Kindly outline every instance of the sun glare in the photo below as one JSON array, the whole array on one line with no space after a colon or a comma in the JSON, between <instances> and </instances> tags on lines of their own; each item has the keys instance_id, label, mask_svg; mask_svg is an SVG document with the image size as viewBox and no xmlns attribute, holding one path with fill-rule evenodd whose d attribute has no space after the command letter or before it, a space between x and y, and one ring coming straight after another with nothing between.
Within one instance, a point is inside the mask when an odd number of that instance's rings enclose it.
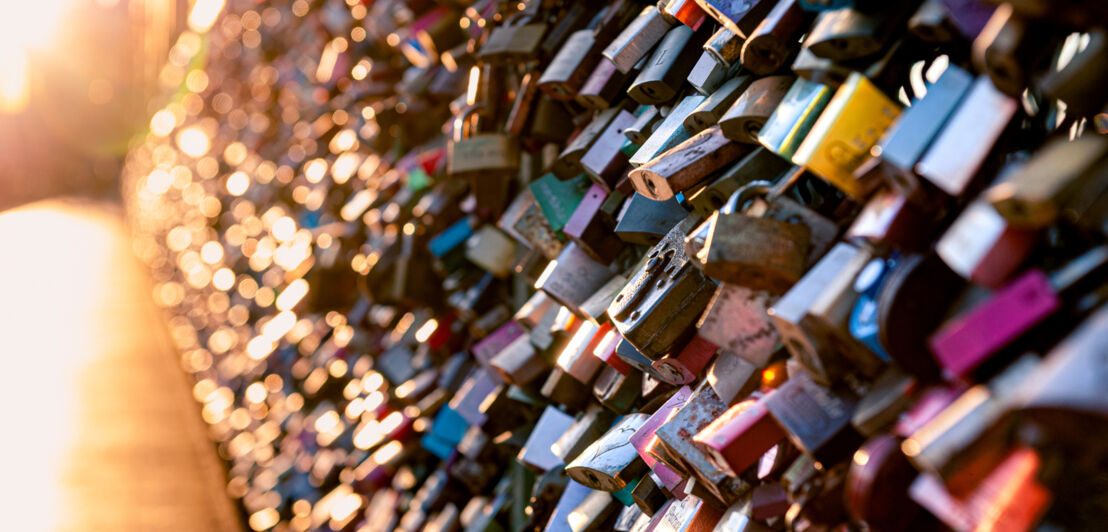
<instances>
[{"instance_id":1,"label":"sun glare","mask_svg":"<svg viewBox=\"0 0 1108 532\"><path fill-rule=\"evenodd\" d=\"M72 0L41 0L37 1L15 0L0 0L0 75L0 113L15 113L23 110L30 101L32 54L54 40Z\"/></svg>"}]
</instances>

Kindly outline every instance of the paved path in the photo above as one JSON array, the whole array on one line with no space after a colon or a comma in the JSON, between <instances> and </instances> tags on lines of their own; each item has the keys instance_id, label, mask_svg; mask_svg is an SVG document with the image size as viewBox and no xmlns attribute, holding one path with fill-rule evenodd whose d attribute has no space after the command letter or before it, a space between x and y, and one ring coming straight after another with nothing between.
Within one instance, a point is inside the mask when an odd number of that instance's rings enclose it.
<instances>
[{"instance_id":1,"label":"paved path","mask_svg":"<svg viewBox=\"0 0 1108 532\"><path fill-rule=\"evenodd\" d=\"M0 214L0 402L6 415L0 418L0 471L0 514L3 518L2 530L68 532L241 531L236 512L224 492L224 476L191 396L187 378L180 369L159 312L151 303L149 279L130 250L130 241L118 212L106 207L52 200Z\"/></svg>"}]
</instances>

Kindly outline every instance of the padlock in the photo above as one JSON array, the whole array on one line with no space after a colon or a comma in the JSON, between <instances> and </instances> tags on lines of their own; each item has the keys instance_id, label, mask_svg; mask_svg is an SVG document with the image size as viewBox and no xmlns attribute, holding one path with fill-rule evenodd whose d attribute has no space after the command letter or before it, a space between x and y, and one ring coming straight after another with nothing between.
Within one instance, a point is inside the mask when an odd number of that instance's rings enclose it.
<instances>
[{"instance_id":1,"label":"padlock","mask_svg":"<svg viewBox=\"0 0 1108 532\"><path fill-rule=\"evenodd\" d=\"M788 434L791 441L801 450L823 466L827 468L851 456L861 441L861 437L850 424L856 400L845 390L830 390L815 383L806 372L802 371L795 375L790 374L789 380L774 392L765 398L765 405L773 417Z\"/></svg>"},{"instance_id":2,"label":"padlock","mask_svg":"<svg viewBox=\"0 0 1108 532\"><path fill-rule=\"evenodd\" d=\"M674 197L666 201L656 201L635 192L624 204L614 231L615 236L628 243L650 246L657 244L671 229L685 219L689 214Z\"/></svg>"},{"instance_id":3,"label":"padlock","mask_svg":"<svg viewBox=\"0 0 1108 532\"><path fill-rule=\"evenodd\" d=\"M605 335L613 328L608 321L606 312L608 307L613 300L627 283L627 278L621 274L617 274L591 296L581 307L587 319L600 327L598 334Z\"/></svg>"},{"instance_id":4,"label":"padlock","mask_svg":"<svg viewBox=\"0 0 1108 532\"><path fill-rule=\"evenodd\" d=\"M765 181L754 181L735 192L718 217L705 245L707 250L703 260L706 274L722 281L776 294L783 293L803 275L804 269L818 260L829 247L838 232L837 226L826 217L781 194L802 177L801 170L797 169L772 188ZM762 216L756 217L743 214L740 209L758 194L766 194L769 202Z\"/></svg>"},{"instance_id":5,"label":"padlock","mask_svg":"<svg viewBox=\"0 0 1108 532\"><path fill-rule=\"evenodd\" d=\"M559 367L555 367L549 374L540 391L540 395L552 403L560 405L572 412L580 411L587 407L591 398L589 393L590 387L567 373Z\"/></svg>"},{"instance_id":6,"label":"padlock","mask_svg":"<svg viewBox=\"0 0 1108 532\"><path fill-rule=\"evenodd\" d=\"M1015 361L987 383L973 386L901 443L901 449L917 468L924 472L938 475L947 489L956 496L964 496L972 491L992 469L1002 461L1008 447L1006 434L1000 430L991 430L1004 413L1004 403L1034 371L1040 363L1038 357L1028 354Z\"/></svg>"},{"instance_id":7,"label":"padlock","mask_svg":"<svg viewBox=\"0 0 1108 532\"><path fill-rule=\"evenodd\" d=\"M687 26L681 25L671 28L659 43L627 91L628 97L643 105L658 105L672 100L688 76L693 64L694 58L700 55L701 47L708 36L706 31L695 31Z\"/></svg>"},{"instance_id":8,"label":"padlock","mask_svg":"<svg viewBox=\"0 0 1108 532\"><path fill-rule=\"evenodd\" d=\"M637 167L648 163L662 153L690 138L688 131L684 127L683 122L706 98L702 95L697 94L687 96L680 101L665 117L630 160L631 165Z\"/></svg>"},{"instance_id":9,"label":"padlock","mask_svg":"<svg viewBox=\"0 0 1108 532\"><path fill-rule=\"evenodd\" d=\"M723 64L712 54L706 50L701 53L699 58L688 73L686 80L700 94L708 96L719 90L726 81L734 76L739 72L741 65L737 63L730 65Z\"/></svg>"},{"instance_id":10,"label":"padlock","mask_svg":"<svg viewBox=\"0 0 1108 532\"><path fill-rule=\"evenodd\" d=\"M594 376L600 369L602 362L592 354L597 344L602 338L597 333L600 327L593 322L584 320L577 328L570 340L557 356L556 366L583 384L590 384Z\"/></svg>"},{"instance_id":11,"label":"padlock","mask_svg":"<svg viewBox=\"0 0 1108 532\"><path fill-rule=\"evenodd\" d=\"M506 205L505 197L507 184L506 176L513 174L519 169L519 149L518 140L502 133L466 134L464 125L469 116L481 110L477 106L462 114L456 122L454 139L447 144L447 171L451 176L469 179L473 190L494 211L501 211Z\"/></svg>"},{"instance_id":12,"label":"padlock","mask_svg":"<svg viewBox=\"0 0 1108 532\"><path fill-rule=\"evenodd\" d=\"M737 2L729 0L696 0L699 5L720 24L735 34L745 39L750 35L759 22L765 18L774 5L773 0L745 0Z\"/></svg>"},{"instance_id":13,"label":"padlock","mask_svg":"<svg viewBox=\"0 0 1108 532\"><path fill-rule=\"evenodd\" d=\"M563 460L572 461L580 455L592 442L597 440L614 425L617 415L597 405L591 405L574 423L570 429L560 436L551 446L553 453Z\"/></svg>"},{"instance_id":14,"label":"padlock","mask_svg":"<svg viewBox=\"0 0 1108 532\"><path fill-rule=\"evenodd\" d=\"M1083 49L1077 52L1061 70L1052 69L1036 84L1045 97L1057 99L1065 102L1067 115L1078 116L1091 116L1103 109L1106 103L1104 96L1098 89L1104 82L1104 72L1096 66L1104 64L1108 57L1108 37L1102 29L1092 29L1088 34L1088 40Z\"/></svg>"},{"instance_id":15,"label":"padlock","mask_svg":"<svg viewBox=\"0 0 1108 532\"><path fill-rule=\"evenodd\" d=\"M796 78L780 102L758 131L758 142L783 158L790 160L832 97L832 92L828 87ZM744 102L741 97L733 107L737 107Z\"/></svg>"},{"instance_id":16,"label":"padlock","mask_svg":"<svg viewBox=\"0 0 1108 532\"><path fill-rule=\"evenodd\" d=\"M854 72L836 92L791 158L794 163L804 167L823 178L852 197L860 199L873 190L879 183L860 182L853 174L885 130L893 123L899 113L899 107L876 88L870 81L860 74Z\"/></svg>"},{"instance_id":17,"label":"padlock","mask_svg":"<svg viewBox=\"0 0 1108 532\"><path fill-rule=\"evenodd\" d=\"M630 481L639 477L646 472L647 467L629 440L630 436L643 425L649 416L645 414L630 414L622 419L601 437L589 445L579 456L566 466L566 472L573 480L593 489L611 492L622 490Z\"/></svg>"},{"instance_id":18,"label":"padlock","mask_svg":"<svg viewBox=\"0 0 1108 532\"><path fill-rule=\"evenodd\" d=\"M846 508L855 519L866 524L874 530L901 530L910 525L921 509L908 495L908 489L918 473L900 450L900 441L892 435L885 434L869 439L856 453L846 477Z\"/></svg>"},{"instance_id":19,"label":"padlock","mask_svg":"<svg viewBox=\"0 0 1108 532\"><path fill-rule=\"evenodd\" d=\"M1094 165L1098 166L1108 153L1108 141L1102 136L1085 136L1071 141L1060 139L1052 141L1039 150L1029 162L1018 170L1009 178L992 186L984 193L984 197L1010 225L1022 228L1043 228L1055 222L1059 215L1061 207L1069 203L1069 199L1083 190L1085 181L1095 177L1095 171L1089 171Z\"/></svg>"},{"instance_id":20,"label":"padlock","mask_svg":"<svg viewBox=\"0 0 1108 532\"><path fill-rule=\"evenodd\" d=\"M852 335L850 329L850 318L860 295L856 288L856 280L869 264L873 254L868 249L855 247L853 257L841 263L841 268L828 283L824 285L820 294L811 304L802 320L802 327L816 344L823 346L834 354L842 356L857 373L869 377L875 377L884 367L887 355L876 353ZM831 259L831 251L825 258Z\"/></svg>"},{"instance_id":21,"label":"padlock","mask_svg":"<svg viewBox=\"0 0 1108 532\"><path fill-rule=\"evenodd\" d=\"M1011 5L1000 5L993 13L988 22L974 41L971 52L974 65L979 72L985 73L998 91L1017 99L1031 83L1031 75L1049 62L1058 43L1066 32L1044 19L1029 20L1017 14Z\"/></svg>"},{"instance_id":22,"label":"padlock","mask_svg":"<svg viewBox=\"0 0 1108 532\"><path fill-rule=\"evenodd\" d=\"M638 71L634 67L629 73L620 72L611 61L601 60L596 65L576 95L575 100L579 105L589 109L606 109L624 93L630 81L638 75Z\"/></svg>"},{"instance_id":23,"label":"padlock","mask_svg":"<svg viewBox=\"0 0 1108 532\"><path fill-rule=\"evenodd\" d=\"M911 4L884 4L871 10L863 11L849 6L821 12L805 39L804 46L817 56L839 62L866 57L880 51L910 13Z\"/></svg>"},{"instance_id":24,"label":"padlock","mask_svg":"<svg viewBox=\"0 0 1108 532\"><path fill-rule=\"evenodd\" d=\"M1047 354L1044 360L1014 393L1008 402L1019 416L1050 432L1050 437L1068 443L1076 443L1083 447L1092 445L1092 452L1103 452L1103 425L1100 421L1108 410L1104 391L1105 377L1105 335L1108 312L1102 308L1096 311Z\"/></svg>"},{"instance_id":25,"label":"padlock","mask_svg":"<svg viewBox=\"0 0 1108 532\"><path fill-rule=\"evenodd\" d=\"M780 69L787 61L801 33L811 25L813 15L802 8L797 0L778 0L753 31L748 36L741 50L741 62L744 68L758 75L768 75Z\"/></svg>"},{"instance_id":26,"label":"padlock","mask_svg":"<svg viewBox=\"0 0 1108 532\"><path fill-rule=\"evenodd\" d=\"M745 287L726 283L722 283L716 291L707 309L697 324L699 336L717 346L722 350L739 356L757 367L764 367L775 352L780 339L776 328L767 316L766 311L776 299L765 292L755 291Z\"/></svg>"},{"instance_id":27,"label":"padlock","mask_svg":"<svg viewBox=\"0 0 1108 532\"><path fill-rule=\"evenodd\" d=\"M577 176L581 170L580 163L582 158L607 128L609 124L619 116L623 108L618 105L598 112L593 120L578 134L569 142L559 156L559 160L563 161L570 167L574 169L572 174L565 175L557 174L560 179L569 179Z\"/></svg>"},{"instance_id":28,"label":"padlock","mask_svg":"<svg viewBox=\"0 0 1108 532\"><path fill-rule=\"evenodd\" d=\"M740 62L741 50L745 41L745 39L729 29L725 26L721 26L708 40L702 48L711 55L719 64L725 68L729 68Z\"/></svg>"},{"instance_id":29,"label":"padlock","mask_svg":"<svg viewBox=\"0 0 1108 532\"><path fill-rule=\"evenodd\" d=\"M845 322L853 305L853 279L871 258L870 254L849 244L839 243L776 303L768 311L785 345L796 359L804 366L811 378L823 384L831 384L853 370L872 375L881 362L866 348L849 336Z\"/></svg>"},{"instance_id":30,"label":"padlock","mask_svg":"<svg viewBox=\"0 0 1108 532\"><path fill-rule=\"evenodd\" d=\"M651 522L654 526L651 530L659 532L708 532L714 529L722 516L722 510L697 497L690 496L680 500L672 500L654 516Z\"/></svg>"},{"instance_id":31,"label":"padlock","mask_svg":"<svg viewBox=\"0 0 1108 532\"><path fill-rule=\"evenodd\" d=\"M943 315L966 284L956 273L955 275L936 254L903 256L884 282L877 299L878 325L878 335L881 345L890 358L902 368L922 379L932 379L938 376L939 370L926 346L926 339L940 323Z\"/></svg>"},{"instance_id":32,"label":"padlock","mask_svg":"<svg viewBox=\"0 0 1108 532\"><path fill-rule=\"evenodd\" d=\"M728 508L723 514L719 522L712 532L769 532L773 529L752 518L750 514L750 505L749 501L739 501Z\"/></svg>"},{"instance_id":33,"label":"padlock","mask_svg":"<svg viewBox=\"0 0 1108 532\"><path fill-rule=\"evenodd\" d=\"M1024 261L1036 243L1037 231L1012 226L991 206L983 201L972 201L936 243L935 247L938 254L951 269L966 279L978 284L993 288L1001 286Z\"/></svg>"},{"instance_id":34,"label":"padlock","mask_svg":"<svg viewBox=\"0 0 1108 532\"><path fill-rule=\"evenodd\" d=\"M879 248L893 248L909 250L917 250L926 244L931 228L927 225L931 218L920 207L910 201L908 197L900 193L889 190L880 190L869 199L844 235L846 239L857 242L864 242Z\"/></svg>"},{"instance_id":35,"label":"padlock","mask_svg":"<svg viewBox=\"0 0 1108 532\"><path fill-rule=\"evenodd\" d=\"M870 152L876 157L880 157L887 170L886 174L891 180L891 185L906 196L918 196L919 185L914 175L915 167L935 138L939 135L973 83L972 75L951 64L936 81L928 85L926 95L916 101L904 111L878 144Z\"/></svg>"},{"instance_id":36,"label":"padlock","mask_svg":"<svg viewBox=\"0 0 1108 532\"><path fill-rule=\"evenodd\" d=\"M894 367L890 367L875 380L867 393L860 398L852 420L854 427L862 434L868 437L873 437L895 424L900 415L911 406L915 394L912 393L918 381Z\"/></svg>"},{"instance_id":37,"label":"padlock","mask_svg":"<svg viewBox=\"0 0 1108 532\"><path fill-rule=\"evenodd\" d=\"M731 503L750 489L750 485L740 478L731 477L711 463L706 452L693 443L693 437L727 410L727 406L715 393L711 386L706 382L699 385L686 402L673 417L658 427L655 433L661 445L657 450L661 452L669 463L678 464L688 473L697 479L696 486L698 490L703 489L706 496L713 497L719 502L725 505Z\"/></svg>"},{"instance_id":38,"label":"padlock","mask_svg":"<svg viewBox=\"0 0 1108 532\"><path fill-rule=\"evenodd\" d=\"M564 249L557 259L550 262L535 284L536 289L544 291L553 299L564 305L579 316L585 316L579 307L598 289L604 285L614 274L611 268L595 261L571 242Z\"/></svg>"},{"instance_id":39,"label":"padlock","mask_svg":"<svg viewBox=\"0 0 1108 532\"><path fill-rule=\"evenodd\" d=\"M907 22L907 29L914 36L924 42L937 44L942 43L949 43L961 38L958 28L954 24L950 13L943 0L925 0Z\"/></svg>"},{"instance_id":40,"label":"padlock","mask_svg":"<svg viewBox=\"0 0 1108 532\"><path fill-rule=\"evenodd\" d=\"M688 386L683 386L672 393L649 417L643 424L629 439L640 456L656 477L659 486L672 493L683 480L681 475L656 457L653 449L659 444L656 435L656 430L676 413L678 409L682 407L691 395L692 391Z\"/></svg>"},{"instance_id":41,"label":"padlock","mask_svg":"<svg viewBox=\"0 0 1108 532\"><path fill-rule=\"evenodd\" d=\"M543 257L551 260L557 257L564 245L559 239L536 204L534 196L528 188L521 190L509 207L497 222L497 227L525 246L534 249Z\"/></svg>"},{"instance_id":42,"label":"padlock","mask_svg":"<svg viewBox=\"0 0 1108 532\"><path fill-rule=\"evenodd\" d=\"M669 499L665 489L660 485L661 481L652 473L648 473L640 481L633 490L632 495L636 507L645 515L652 517L664 506Z\"/></svg>"},{"instance_id":43,"label":"padlock","mask_svg":"<svg viewBox=\"0 0 1108 532\"><path fill-rule=\"evenodd\" d=\"M656 360L666 353L685 336L706 305L715 286L689 263L689 259L684 253L684 236L695 224L695 218L689 217L674 227L648 254L646 261L609 307L608 314L623 337L649 358Z\"/></svg>"},{"instance_id":44,"label":"padlock","mask_svg":"<svg viewBox=\"0 0 1108 532\"><path fill-rule=\"evenodd\" d=\"M801 48L792 63L791 68L792 72L800 78L810 82L825 85L834 91L844 83L851 73L855 72L854 62L844 63L838 63L826 58L818 57L806 48Z\"/></svg>"},{"instance_id":45,"label":"padlock","mask_svg":"<svg viewBox=\"0 0 1108 532\"><path fill-rule=\"evenodd\" d=\"M630 126L624 129L624 134L629 140L637 145L643 145L650 136L663 117L662 109L656 106L641 106L637 112L635 122Z\"/></svg>"},{"instance_id":46,"label":"padlock","mask_svg":"<svg viewBox=\"0 0 1108 532\"><path fill-rule=\"evenodd\" d=\"M1104 271L1108 265L1108 248L1097 247L1083 254L1049 276L1040 270L1031 269L1001 289L993 293L989 300L960 315L941 327L929 340L931 350L948 378L965 378L992 355L1063 306L1062 298L1082 283L1103 281Z\"/></svg>"},{"instance_id":47,"label":"padlock","mask_svg":"<svg viewBox=\"0 0 1108 532\"><path fill-rule=\"evenodd\" d=\"M917 173L951 196L958 197L967 189L986 158L1015 115L1018 105L1015 100L998 91L986 77L978 77L938 135L933 141L915 167Z\"/></svg>"},{"instance_id":48,"label":"padlock","mask_svg":"<svg viewBox=\"0 0 1108 532\"><path fill-rule=\"evenodd\" d=\"M607 332L604 333L604 338L601 340L593 354L607 365L611 367L621 374L626 375L630 373L632 369L630 365L623 361L617 354L618 346L623 340L608 322Z\"/></svg>"},{"instance_id":49,"label":"padlock","mask_svg":"<svg viewBox=\"0 0 1108 532\"><path fill-rule=\"evenodd\" d=\"M575 243L582 250L601 263L610 264L623 249L624 243L613 233L614 227L606 223L604 214L601 210L602 204L608 196L608 192L598 184L593 184L568 221L563 229L564 234Z\"/></svg>"},{"instance_id":50,"label":"padlock","mask_svg":"<svg viewBox=\"0 0 1108 532\"><path fill-rule=\"evenodd\" d=\"M476 231L474 235L468 238L466 242L466 256L468 260L499 277L507 277L511 272L510 267L515 251L515 244L513 240L493 226L485 225Z\"/></svg>"},{"instance_id":51,"label":"padlock","mask_svg":"<svg viewBox=\"0 0 1108 532\"><path fill-rule=\"evenodd\" d=\"M572 115L566 104L555 101L543 95L537 95L533 109L529 115L530 119L522 135L523 140L531 145L549 143L563 144L574 131ZM528 174L521 173L519 181L525 183L531 180ZM530 157L530 152L524 152L521 156ZM530 166L523 166L524 171L529 170Z\"/></svg>"},{"instance_id":52,"label":"padlock","mask_svg":"<svg viewBox=\"0 0 1108 532\"><path fill-rule=\"evenodd\" d=\"M615 354L618 359L628 366L645 374L649 375L654 372L652 364L653 361L644 355L629 342L617 334L619 341L615 349Z\"/></svg>"},{"instance_id":53,"label":"padlock","mask_svg":"<svg viewBox=\"0 0 1108 532\"><path fill-rule=\"evenodd\" d=\"M748 154L754 148L728 140L717 125L707 129L659 155L649 162L631 171L629 177L638 193L657 201L665 201L677 194L690 188L724 166Z\"/></svg>"},{"instance_id":54,"label":"padlock","mask_svg":"<svg viewBox=\"0 0 1108 532\"><path fill-rule=\"evenodd\" d=\"M705 380L713 389L721 400L730 405L746 397L761 385L763 373L759 368L734 353L721 351L710 368Z\"/></svg>"},{"instance_id":55,"label":"padlock","mask_svg":"<svg viewBox=\"0 0 1108 532\"><path fill-rule=\"evenodd\" d=\"M624 73L628 72L658 44L672 27L672 23L665 18L656 6L646 6L640 13L602 52L603 57L615 64L618 70Z\"/></svg>"},{"instance_id":56,"label":"padlock","mask_svg":"<svg viewBox=\"0 0 1108 532\"><path fill-rule=\"evenodd\" d=\"M625 110L620 110L581 159L580 164L593 182L599 184L609 190L613 189L628 163L628 157L620 149L626 140L623 131L636 121L634 115Z\"/></svg>"},{"instance_id":57,"label":"padlock","mask_svg":"<svg viewBox=\"0 0 1108 532\"><path fill-rule=\"evenodd\" d=\"M565 524L554 524L546 529L553 531L565 530L576 532L600 532L611 529L610 521L615 517L617 507L622 507L611 493L594 489L570 512L570 526L563 528Z\"/></svg>"},{"instance_id":58,"label":"padlock","mask_svg":"<svg viewBox=\"0 0 1108 532\"><path fill-rule=\"evenodd\" d=\"M713 465L733 476L737 476L758 462L761 457L773 447L786 438L785 432L770 415L765 406L764 398L752 397L733 406L695 435L693 441L706 452Z\"/></svg>"},{"instance_id":59,"label":"padlock","mask_svg":"<svg viewBox=\"0 0 1108 532\"><path fill-rule=\"evenodd\" d=\"M741 187L755 180L766 180L773 181L793 165L762 147L758 147L713 181L709 183L687 198L687 202L692 206L695 213L706 219L711 217L714 212L723 208L733 193Z\"/></svg>"},{"instance_id":60,"label":"padlock","mask_svg":"<svg viewBox=\"0 0 1108 532\"><path fill-rule=\"evenodd\" d=\"M549 365L538 353L531 343L528 335L521 335L501 350L489 360L489 366L500 374L505 381L522 388L526 388L550 369Z\"/></svg>"},{"instance_id":61,"label":"padlock","mask_svg":"<svg viewBox=\"0 0 1108 532\"><path fill-rule=\"evenodd\" d=\"M544 71L538 82L538 88L552 99L564 101L573 100L601 59L596 35L592 29L582 29L571 34Z\"/></svg>"},{"instance_id":62,"label":"padlock","mask_svg":"<svg viewBox=\"0 0 1108 532\"><path fill-rule=\"evenodd\" d=\"M690 383L696 380L698 375L710 364L717 351L717 346L698 335L694 335L681 351L653 362L652 366L660 378L665 382L672 385L678 386Z\"/></svg>"},{"instance_id":63,"label":"padlock","mask_svg":"<svg viewBox=\"0 0 1108 532\"><path fill-rule=\"evenodd\" d=\"M550 227L556 232L561 231L584 196L589 186L588 180L582 176L568 180L560 180L553 174L547 174L532 183L528 186L539 208L545 216Z\"/></svg>"},{"instance_id":64,"label":"padlock","mask_svg":"<svg viewBox=\"0 0 1108 532\"><path fill-rule=\"evenodd\" d=\"M520 63L536 59L545 34L549 26L544 22L532 22L530 17L524 12L519 12L491 31L488 38L478 53L478 59L484 62L497 64L512 62Z\"/></svg>"},{"instance_id":65,"label":"padlock","mask_svg":"<svg viewBox=\"0 0 1108 532\"><path fill-rule=\"evenodd\" d=\"M509 135L518 137L524 134L526 126L532 121L536 106L536 100L539 95L536 74L532 71L524 75L517 90L505 122L504 131Z\"/></svg>"},{"instance_id":66,"label":"padlock","mask_svg":"<svg viewBox=\"0 0 1108 532\"><path fill-rule=\"evenodd\" d=\"M722 117L734 103L747 89L755 80L749 76L740 76L727 81L710 95L684 120L684 126L691 135L695 135L718 123Z\"/></svg>"},{"instance_id":67,"label":"padlock","mask_svg":"<svg viewBox=\"0 0 1108 532\"><path fill-rule=\"evenodd\" d=\"M708 16L704 10L692 0L661 0L658 5L660 10L664 16L672 17L676 21L689 27L695 31L699 29Z\"/></svg>"},{"instance_id":68,"label":"padlock","mask_svg":"<svg viewBox=\"0 0 1108 532\"><path fill-rule=\"evenodd\" d=\"M517 458L523 464L538 471L548 471L562 464L562 460L551 450L551 442L556 441L559 436L568 430L574 424L574 418L568 414L562 412L553 406L546 406L527 439L526 443L520 452Z\"/></svg>"}]
</instances>

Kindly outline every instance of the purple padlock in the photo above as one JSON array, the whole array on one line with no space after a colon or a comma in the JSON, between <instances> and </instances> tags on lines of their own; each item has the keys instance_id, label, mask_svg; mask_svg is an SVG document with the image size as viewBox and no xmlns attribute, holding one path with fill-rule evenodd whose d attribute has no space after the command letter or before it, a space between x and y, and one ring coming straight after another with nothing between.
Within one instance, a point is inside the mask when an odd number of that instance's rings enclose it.
<instances>
[{"instance_id":1,"label":"purple padlock","mask_svg":"<svg viewBox=\"0 0 1108 532\"><path fill-rule=\"evenodd\" d=\"M1061 305L1061 301L1051 281L1043 271L1032 269L994 294L992 298L946 324L930 338L929 343L932 351L948 379L960 379L966 376L996 352L1023 334L1032 327L1056 311Z\"/></svg>"}]
</instances>

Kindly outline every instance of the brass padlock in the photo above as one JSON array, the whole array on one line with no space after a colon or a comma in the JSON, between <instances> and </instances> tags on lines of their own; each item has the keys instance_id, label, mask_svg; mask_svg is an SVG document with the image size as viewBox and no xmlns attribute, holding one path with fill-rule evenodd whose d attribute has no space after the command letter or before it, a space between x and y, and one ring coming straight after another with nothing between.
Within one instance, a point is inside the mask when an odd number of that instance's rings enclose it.
<instances>
[{"instance_id":1,"label":"brass padlock","mask_svg":"<svg viewBox=\"0 0 1108 532\"><path fill-rule=\"evenodd\" d=\"M706 250L703 261L706 274L722 281L780 295L799 280L808 266L814 263L830 246L839 229L833 222L783 194L802 174L802 169L795 169L792 174L772 188L768 182L754 181L736 191L718 217L705 244ZM766 195L768 202L762 216L749 216L743 213L745 208L757 195Z\"/></svg>"},{"instance_id":2,"label":"brass padlock","mask_svg":"<svg viewBox=\"0 0 1108 532\"><path fill-rule=\"evenodd\" d=\"M663 240L653 247L645 262L608 308L608 313L613 323L625 339L641 351L643 355L656 360L664 355L686 335L707 304L715 285L692 266L684 252L684 236L696 223L696 218L690 216L672 228Z\"/></svg>"},{"instance_id":3,"label":"brass padlock","mask_svg":"<svg viewBox=\"0 0 1108 532\"><path fill-rule=\"evenodd\" d=\"M1037 83L1046 98L1053 98L1065 102L1067 115L1087 117L1101 111L1108 102L1100 88L1106 83L1104 69L1098 67L1108 62L1108 34L1102 29L1094 29L1088 33L1088 42L1060 71L1051 70Z\"/></svg>"},{"instance_id":4,"label":"brass padlock","mask_svg":"<svg viewBox=\"0 0 1108 532\"><path fill-rule=\"evenodd\" d=\"M801 33L810 26L813 15L801 7L798 0L779 0L748 37L742 48L741 61L743 67L758 75L768 75L778 70L784 65L795 48L796 41Z\"/></svg>"},{"instance_id":5,"label":"brass padlock","mask_svg":"<svg viewBox=\"0 0 1108 532\"><path fill-rule=\"evenodd\" d=\"M508 19L504 24L493 29L485 43L478 52L478 57L482 62L497 64L512 62L522 63L536 59L542 42L549 26L544 22L532 22L530 17L524 12L519 12Z\"/></svg>"},{"instance_id":6,"label":"brass padlock","mask_svg":"<svg viewBox=\"0 0 1108 532\"><path fill-rule=\"evenodd\" d=\"M447 144L447 173L452 176L470 180L471 188L477 196L483 206L487 206L494 211L501 211L507 204L506 197L509 177L519 171L519 140L503 133L477 133L466 129L466 122L475 113L480 112L481 108L474 106L462 114L455 122L455 137Z\"/></svg>"}]
</instances>

